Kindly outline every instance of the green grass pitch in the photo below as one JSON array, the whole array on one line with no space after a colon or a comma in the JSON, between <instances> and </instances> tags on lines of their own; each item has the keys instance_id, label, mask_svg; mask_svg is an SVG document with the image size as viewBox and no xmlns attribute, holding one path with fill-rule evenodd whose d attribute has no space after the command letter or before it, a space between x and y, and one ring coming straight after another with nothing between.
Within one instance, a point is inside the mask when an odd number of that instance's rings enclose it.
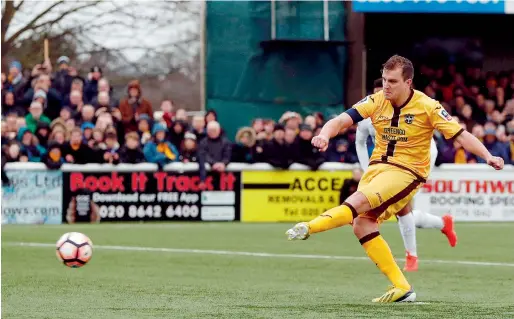
<instances>
[{"instance_id":1,"label":"green grass pitch","mask_svg":"<svg viewBox=\"0 0 514 319\"><path fill-rule=\"evenodd\" d=\"M406 274L418 294L418 304L371 304L371 299L384 293L389 283L365 254L349 227L314 235L308 241L288 242L283 232L292 224L190 223L130 224L11 226L2 226L2 318L52 318L124 318L357 318L514 318L514 223L458 223L456 227L459 237L457 248L450 248L444 236L437 230L418 230L418 252L420 256L420 272ZM81 269L70 269L59 263L51 246L27 247L16 243L33 243L54 244L61 234L69 231L83 232L91 238L95 246L92 261ZM381 230L402 267L403 247L397 224L386 223ZM348 256L353 258L332 258L326 256ZM155 248L136 250L135 246Z\"/></svg>"}]
</instances>

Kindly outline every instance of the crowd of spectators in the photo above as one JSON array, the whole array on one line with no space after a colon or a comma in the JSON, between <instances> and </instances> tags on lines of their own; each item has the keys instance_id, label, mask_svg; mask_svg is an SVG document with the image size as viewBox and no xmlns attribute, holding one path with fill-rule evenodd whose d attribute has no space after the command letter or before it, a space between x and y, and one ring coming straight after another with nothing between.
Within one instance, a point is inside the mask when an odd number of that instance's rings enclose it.
<instances>
[{"instance_id":1,"label":"crowd of spectators","mask_svg":"<svg viewBox=\"0 0 514 319\"><path fill-rule=\"evenodd\" d=\"M217 113L211 109L203 116L189 118L185 109L176 109L172 100L163 100L155 110L146 98L139 82L135 79L129 83L120 100L114 98L113 89L99 66L92 67L84 79L71 64L69 58L64 56L57 59L55 73L49 60L33 67L29 76L24 76L22 65L16 61L11 63L7 74L2 73L2 162L43 162L50 168L58 168L64 163L129 163L152 162L161 166L173 162L190 162L209 163L214 171L223 171L229 162L266 162L276 167L286 169L293 163L301 163L316 169L324 162L358 163L355 146L355 126L334 139L326 153L321 153L310 145L311 138L318 133L325 120L320 112L303 117L295 112L285 112L277 122L271 119L256 119L238 131L234 143L230 142L217 120ZM504 157L505 163L514 163L514 72L485 73L475 67L459 70L451 64L445 70L421 66L415 81L416 88L439 101L463 126L484 142L493 155ZM436 131L435 135L439 151L438 163L469 163L483 161L464 151L456 142L444 140ZM368 143L371 153L372 143Z\"/></svg>"},{"instance_id":2,"label":"crowd of spectators","mask_svg":"<svg viewBox=\"0 0 514 319\"><path fill-rule=\"evenodd\" d=\"M419 68L419 74L414 81L418 89L423 91L429 96L440 101L445 109L465 128L481 140L492 154L503 158L506 164L514 164L514 70L509 72L483 72L479 67L466 67L458 68L453 63L444 68L433 68L423 65ZM437 163L455 163L459 164L470 163L483 163L484 161L465 151L457 142L445 140L436 130L435 134L439 153Z\"/></svg>"}]
</instances>

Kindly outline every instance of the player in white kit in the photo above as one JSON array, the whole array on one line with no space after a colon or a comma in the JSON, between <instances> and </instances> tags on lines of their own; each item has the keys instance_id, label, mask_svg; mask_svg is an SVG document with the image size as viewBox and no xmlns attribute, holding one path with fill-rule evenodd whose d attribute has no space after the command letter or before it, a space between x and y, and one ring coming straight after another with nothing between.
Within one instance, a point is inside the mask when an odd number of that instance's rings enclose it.
<instances>
[{"instance_id":1,"label":"player in white kit","mask_svg":"<svg viewBox=\"0 0 514 319\"><path fill-rule=\"evenodd\" d=\"M457 237L454 228L453 219L451 215L446 215L442 217L437 216L417 210L413 210L411 202L396 215L406 251L406 261L404 271L418 271L418 260L416 246L416 227L421 228L433 228L440 229L442 233L446 235L451 246L454 247L457 242ZM375 140L375 130L370 119L366 119L358 123L356 138L356 147L358 159L363 170L366 170L369 164L369 156L367 146L368 135L372 137L373 143ZM435 142L432 138L431 149L431 169L434 168L438 152ZM382 79L377 79L374 83L374 94L382 89Z\"/></svg>"}]
</instances>

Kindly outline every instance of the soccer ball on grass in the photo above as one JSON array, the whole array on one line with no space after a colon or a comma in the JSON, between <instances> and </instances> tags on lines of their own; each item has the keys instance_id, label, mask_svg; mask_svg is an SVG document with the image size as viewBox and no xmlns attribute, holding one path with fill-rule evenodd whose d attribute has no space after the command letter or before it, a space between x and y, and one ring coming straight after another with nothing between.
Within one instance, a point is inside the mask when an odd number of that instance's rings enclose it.
<instances>
[{"instance_id":1,"label":"soccer ball on grass","mask_svg":"<svg viewBox=\"0 0 514 319\"><path fill-rule=\"evenodd\" d=\"M60 237L56 244L56 252L57 258L67 266L73 268L78 268L84 266L91 259L93 246L91 240L85 235L81 233L75 232L70 232L65 234Z\"/></svg>"}]
</instances>

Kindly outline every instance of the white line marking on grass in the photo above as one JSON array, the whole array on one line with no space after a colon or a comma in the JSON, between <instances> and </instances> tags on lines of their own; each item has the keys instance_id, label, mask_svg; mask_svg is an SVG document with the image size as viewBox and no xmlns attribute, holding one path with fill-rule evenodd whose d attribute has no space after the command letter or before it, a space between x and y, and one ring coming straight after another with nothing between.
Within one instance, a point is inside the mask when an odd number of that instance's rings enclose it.
<instances>
[{"instance_id":1,"label":"white line marking on grass","mask_svg":"<svg viewBox=\"0 0 514 319\"><path fill-rule=\"evenodd\" d=\"M125 251L161 252L174 253L204 254L219 255L247 256L254 257L286 258L309 259L349 260L370 260L366 257L348 256L320 255L300 254L285 254L258 252L231 251L217 250L190 249L172 248L144 247L126 246L93 245L95 249L99 249ZM422 259L423 263L452 264L479 266L493 266L514 267L514 263L489 262L471 261L445 260L428 260ZM13 242L4 242L3 245L33 247L55 247L55 244L41 243Z\"/></svg>"}]
</instances>

